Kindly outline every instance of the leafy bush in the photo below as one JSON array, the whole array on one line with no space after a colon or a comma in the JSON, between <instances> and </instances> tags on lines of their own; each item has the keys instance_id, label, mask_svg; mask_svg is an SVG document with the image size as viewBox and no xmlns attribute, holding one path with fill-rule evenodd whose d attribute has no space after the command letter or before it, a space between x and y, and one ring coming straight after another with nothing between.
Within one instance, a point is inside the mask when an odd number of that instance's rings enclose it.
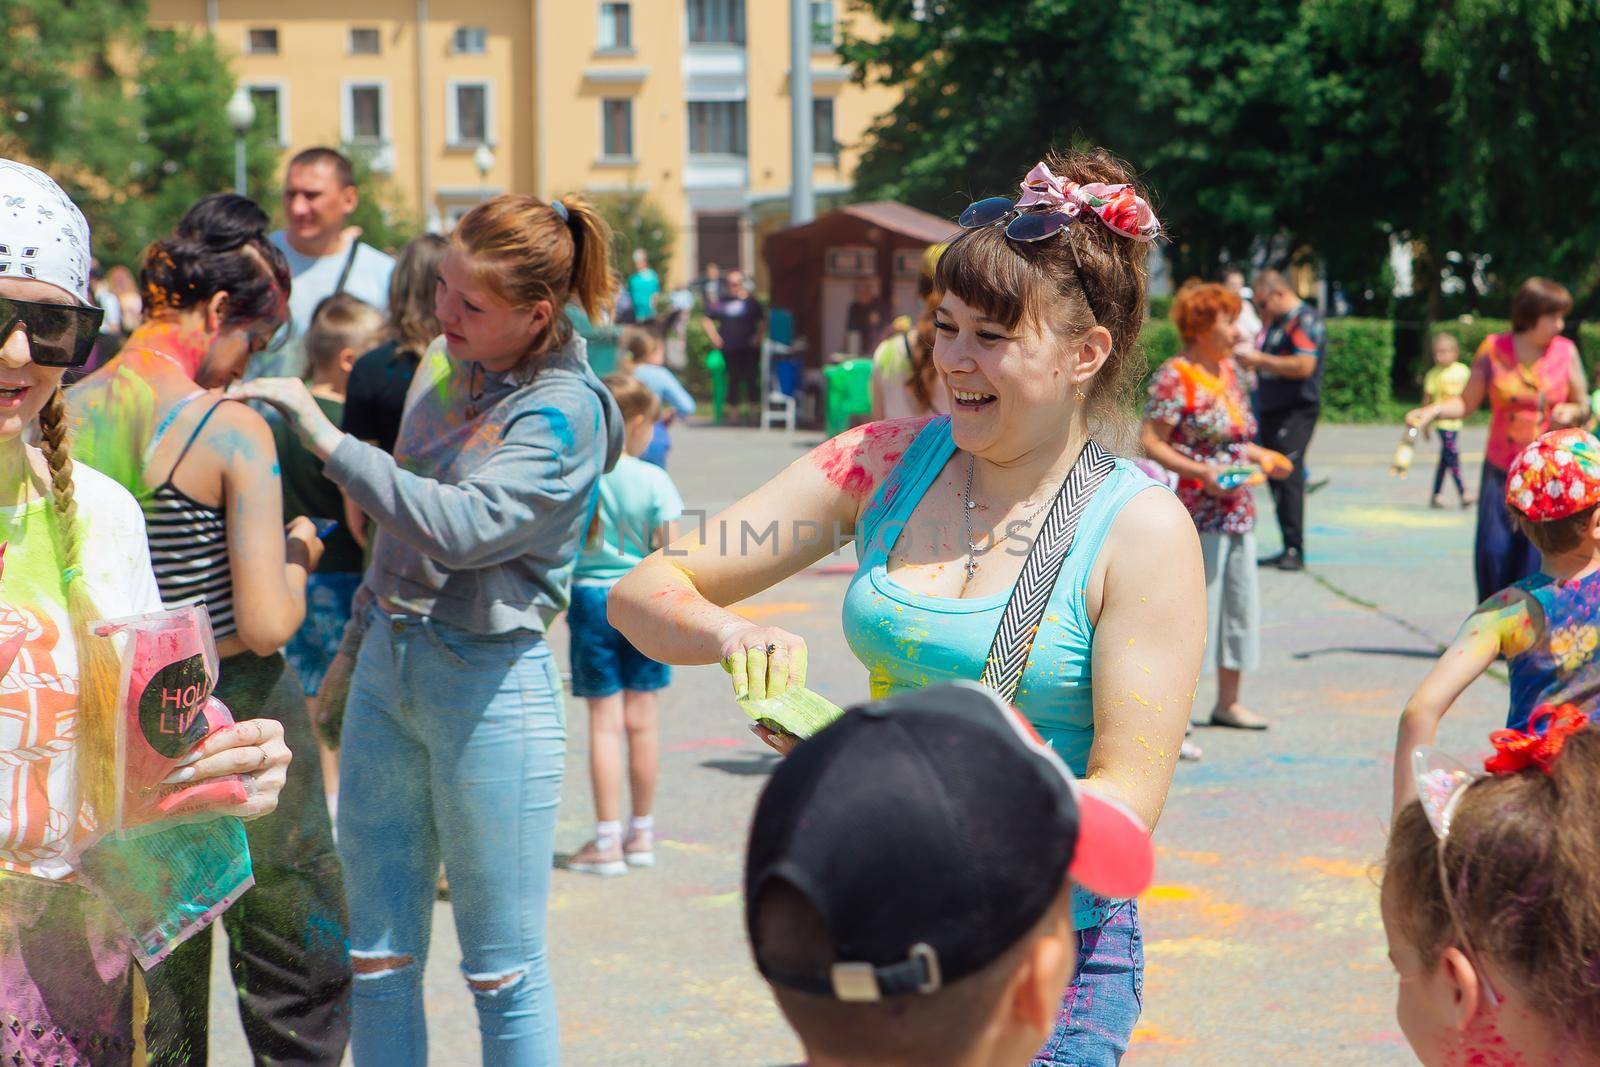
<instances>
[{"instance_id":1,"label":"leafy bush","mask_svg":"<svg viewBox=\"0 0 1600 1067\"><path fill-rule=\"evenodd\" d=\"M1152 372L1168 359L1177 353L1181 347L1181 341L1175 324L1165 318L1153 318L1147 321L1141 333L1141 342L1149 367Z\"/></svg>"},{"instance_id":2,"label":"leafy bush","mask_svg":"<svg viewBox=\"0 0 1600 1067\"><path fill-rule=\"evenodd\" d=\"M1149 296L1147 304L1147 315L1152 320L1169 320L1174 297L1170 295Z\"/></svg>"},{"instance_id":3,"label":"leafy bush","mask_svg":"<svg viewBox=\"0 0 1600 1067\"><path fill-rule=\"evenodd\" d=\"M1327 321L1327 347L1322 392L1323 418L1334 421L1370 422L1382 420L1391 392L1391 371L1394 358L1393 323L1387 319L1335 318Z\"/></svg>"}]
</instances>

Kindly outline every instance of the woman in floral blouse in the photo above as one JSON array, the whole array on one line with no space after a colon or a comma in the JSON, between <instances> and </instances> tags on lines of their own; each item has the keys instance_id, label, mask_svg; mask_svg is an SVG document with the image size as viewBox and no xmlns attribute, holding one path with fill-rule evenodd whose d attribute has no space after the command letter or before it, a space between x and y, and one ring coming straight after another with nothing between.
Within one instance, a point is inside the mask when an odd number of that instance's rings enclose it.
<instances>
[{"instance_id":1,"label":"woman in floral blouse","mask_svg":"<svg viewBox=\"0 0 1600 1067\"><path fill-rule=\"evenodd\" d=\"M1189 282L1176 295L1171 313L1185 347L1158 369L1151 380L1141 439L1148 456L1178 476L1177 493L1199 530L1205 565L1210 626L1209 643L1215 653L1218 676L1217 698L1210 720L1213 725L1264 730L1269 723L1238 702L1243 671L1257 669L1259 658L1259 600L1254 536L1255 506L1248 484L1288 476L1294 468L1284 456L1253 443L1257 428L1241 373L1231 357L1241 305L1238 296L1217 283Z\"/></svg>"}]
</instances>

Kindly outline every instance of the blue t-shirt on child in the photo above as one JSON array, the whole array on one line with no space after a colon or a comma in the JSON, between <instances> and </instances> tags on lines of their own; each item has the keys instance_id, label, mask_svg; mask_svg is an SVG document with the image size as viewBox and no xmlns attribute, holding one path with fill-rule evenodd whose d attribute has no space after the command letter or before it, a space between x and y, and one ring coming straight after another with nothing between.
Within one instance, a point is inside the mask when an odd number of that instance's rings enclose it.
<instances>
[{"instance_id":1,"label":"blue t-shirt on child","mask_svg":"<svg viewBox=\"0 0 1600 1067\"><path fill-rule=\"evenodd\" d=\"M670 369L660 364L639 364L634 369L635 378L644 384L656 395L663 405L675 411L679 416L686 417L695 412L695 401ZM671 446L669 430L665 421L657 421L650 445L640 457L646 462L665 469L667 456Z\"/></svg>"},{"instance_id":2,"label":"blue t-shirt on child","mask_svg":"<svg viewBox=\"0 0 1600 1067\"><path fill-rule=\"evenodd\" d=\"M653 551L652 538L662 524L679 520L684 512L681 496L665 471L634 457L625 455L619 459L615 468L600 478L598 510L600 521L600 534L597 542L585 545L573 575L574 581L592 584L616 582Z\"/></svg>"}]
</instances>

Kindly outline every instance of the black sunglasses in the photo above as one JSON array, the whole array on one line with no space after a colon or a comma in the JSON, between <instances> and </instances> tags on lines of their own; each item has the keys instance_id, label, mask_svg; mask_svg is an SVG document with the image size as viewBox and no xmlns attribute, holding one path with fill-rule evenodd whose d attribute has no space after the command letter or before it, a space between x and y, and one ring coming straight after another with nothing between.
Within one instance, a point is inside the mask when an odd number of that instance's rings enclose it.
<instances>
[{"instance_id":1,"label":"black sunglasses","mask_svg":"<svg viewBox=\"0 0 1600 1067\"><path fill-rule=\"evenodd\" d=\"M32 362L42 366L69 368L83 367L90 359L104 315L102 308L28 301L0 297L0 345L4 344L19 324L26 327Z\"/></svg>"},{"instance_id":2,"label":"black sunglasses","mask_svg":"<svg viewBox=\"0 0 1600 1067\"><path fill-rule=\"evenodd\" d=\"M965 229L977 229L1006 222L1005 235L1011 239L1024 242L1036 242L1055 235L1072 221L1071 217L1059 210L1041 210L1019 209L1011 198L998 196L977 201L969 205L958 218L958 225Z\"/></svg>"},{"instance_id":3,"label":"black sunglasses","mask_svg":"<svg viewBox=\"0 0 1600 1067\"><path fill-rule=\"evenodd\" d=\"M1011 198L998 196L976 201L969 205L958 218L958 225L965 229L979 229L1005 223L1005 236L1009 239L1027 243L1042 241L1059 233L1075 220L1062 211L1050 210L1019 209ZM1080 287L1093 319L1098 323L1102 318L1087 288L1080 283ZM1075 243L1071 248L1075 262L1082 268Z\"/></svg>"}]
</instances>

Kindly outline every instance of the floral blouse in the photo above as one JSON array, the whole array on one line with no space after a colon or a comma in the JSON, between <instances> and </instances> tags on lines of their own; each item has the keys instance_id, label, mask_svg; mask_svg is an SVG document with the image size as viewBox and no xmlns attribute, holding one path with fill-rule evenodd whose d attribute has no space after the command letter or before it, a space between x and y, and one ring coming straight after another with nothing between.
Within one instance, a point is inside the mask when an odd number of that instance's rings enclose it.
<instances>
[{"instance_id":1,"label":"floral blouse","mask_svg":"<svg viewBox=\"0 0 1600 1067\"><path fill-rule=\"evenodd\" d=\"M1520 595L1537 604L1537 612L1524 601L1523 625L1532 629L1535 637L1528 647L1508 657L1510 688L1509 728L1525 730L1530 713L1541 704L1574 704L1593 718L1600 709L1600 635L1595 620L1600 617L1600 573L1563 583L1542 572L1513 585L1510 597ZM1542 625L1533 624L1536 615L1542 615Z\"/></svg>"},{"instance_id":2,"label":"floral blouse","mask_svg":"<svg viewBox=\"0 0 1600 1067\"><path fill-rule=\"evenodd\" d=\"M1218 467L1249 464L1248 448L1256 436L1257 424L1237 368L1231 357L1223 362L1217 375L1180 355L1167 360L1154 374L1149 385L1145 419L1172 427L1169 444L1185 457ZM1180 478L1176 492L1201 532L1249 533L1256 523L1252 493L1244 487L1219 498L1206 493L1199 479Z\"/></svg>"}]
</instances>

